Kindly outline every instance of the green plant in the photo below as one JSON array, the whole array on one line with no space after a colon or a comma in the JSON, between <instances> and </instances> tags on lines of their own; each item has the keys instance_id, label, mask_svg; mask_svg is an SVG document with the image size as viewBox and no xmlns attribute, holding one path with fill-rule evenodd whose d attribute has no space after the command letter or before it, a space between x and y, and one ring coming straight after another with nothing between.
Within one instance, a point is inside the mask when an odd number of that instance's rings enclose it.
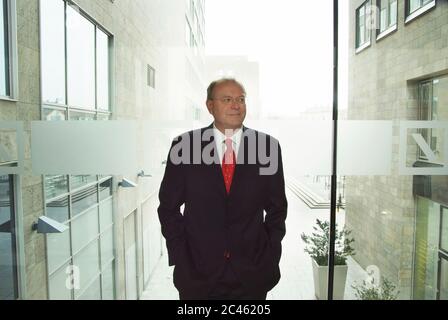
<instances>
[{"instance_id":1,"label":"green plant","mask_svg":"<svg viewBox=\"0 0 448 320\"><path fill-rule=\"evenodd\" d=\"M327 221L323 221L316 219L316 226L313 227L314 231L311 235L301 234L301 238L305 243L307 245L304 251L308 253L316 262L320 266L328 266L329 242L330 223ZM344 229L340 230L339 231L336 224L335 245L335 265L345 265L347 257L355 255L355 251L352 245L354 239L349 237L351 231Z\"/></svg>"},{"instance_id":2,"label":"green plant","mask_svg":"<svg viewBox=\"0 0 448 320\"><path fill-rule=\"evenodd\" d=\"M373 283L374 279L369 283L364 280L362 284L351 285L354 290L355 288L355 295L358 299L363 300L396 300L399 293L399 291L395 292L396 286L390 281L386 278L383 278L381 286L375 286Z\"/></svg>"}]
</instances>

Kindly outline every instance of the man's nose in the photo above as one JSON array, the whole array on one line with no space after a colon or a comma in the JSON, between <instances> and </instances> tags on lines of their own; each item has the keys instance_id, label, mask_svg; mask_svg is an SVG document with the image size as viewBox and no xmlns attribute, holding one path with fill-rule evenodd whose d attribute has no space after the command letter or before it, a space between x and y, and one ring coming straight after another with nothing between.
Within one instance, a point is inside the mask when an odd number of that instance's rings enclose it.
<instances>
[{"instance_id":1,"label":"man's nose","mask_svg":"<svg viewBox=\"0 0 448 320\"><path fill-rule=\"evenodd\" d=\"M239 103L234 99L231 104L231 108L235 110L239 110L241 107Z\"/></svg>"}]
</instances>

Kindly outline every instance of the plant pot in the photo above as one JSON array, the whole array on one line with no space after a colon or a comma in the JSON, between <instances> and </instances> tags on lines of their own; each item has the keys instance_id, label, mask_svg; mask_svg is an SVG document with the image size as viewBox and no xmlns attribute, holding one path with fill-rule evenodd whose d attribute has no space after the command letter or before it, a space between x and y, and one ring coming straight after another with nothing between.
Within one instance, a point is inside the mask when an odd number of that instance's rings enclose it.
<instances>
[{"instance_id":1,"label":"plant pot","mask_svg":"<svg viewBox=\"0 0 448 320\"><path fill-rule=\"evenodd\" d=\"M315 294L316 298L320 300L326 300L328 296L328 266L319 266L314 259L312 259ZM348 265L334 265L334 271L333 300L343 300L344 296Z\"/></svg>"}]
</instances>

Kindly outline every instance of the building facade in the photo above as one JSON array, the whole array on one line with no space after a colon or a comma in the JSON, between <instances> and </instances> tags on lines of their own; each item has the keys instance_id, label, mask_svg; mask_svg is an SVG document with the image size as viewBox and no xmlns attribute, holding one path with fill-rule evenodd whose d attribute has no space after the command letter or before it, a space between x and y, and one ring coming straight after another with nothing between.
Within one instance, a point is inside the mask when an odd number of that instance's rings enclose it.
<instances>
[{"instance_id":1,"label":"building facade","mask_svg":"<svg viewBox=\"0 0 448 320\"><path fill-rule=\"evenodd\" d=\"M203 50L204 42L204 0L172 0L163 2L148 0L67 1L63 0L7 0L1 2L3 37L0 50L4 53L0 60L0 199L0 299L138 299L149 280L164 248L157 216L157 194L170 137L158 138L151 153L154 170L149 177L135 175L126 177L139 183L135 188L118 187L121 176L101 175L34 175L31 169L31 121L91 121L132 120L138 123L138 139L145 140L146 126L169 120L195 120L193 107L198 108L205 95ZM38 234L31 226L43 215L69 227L64 233ZM21 124L25 133L23 155L19 144ZM145 150L139 150L138 161L143 167ZM187 32L192 37L190 44L185 41Z\"/></svg>"},{"instance_id":2,"label":"building facade","mask_svg":"<svg viewBox=\"0 0 448 320\"><path fill-rule=\"evenodd\" d=\"M446 124L448 105L448 5L447 1L422 0L352 0L350 4L349 93L348 120L393 120L392 174L388 176L347 176L346 189L346 226L353 231L357 253L355 259L362 267L377 266L382 277L390 280L396 285L401 299L448 299L448 273L448 217L447 178L446 174L437 175L427 174L403 175L399 173L399 147L407 147L406 159L408 167L443 168L447 128ZM400 126L411 120L430 121L442 123L442 127L413 129L408 131L404 146L400 138ZM430 157L412 142L411 134L420 134L436 156Z\"/></svg>"}]
</instances>

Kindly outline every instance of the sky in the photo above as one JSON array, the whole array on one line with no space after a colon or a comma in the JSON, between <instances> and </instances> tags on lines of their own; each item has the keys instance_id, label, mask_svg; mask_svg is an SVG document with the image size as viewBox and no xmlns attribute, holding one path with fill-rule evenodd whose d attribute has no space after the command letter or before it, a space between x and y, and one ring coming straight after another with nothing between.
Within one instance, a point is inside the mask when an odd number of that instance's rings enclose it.
<instances>
[{"instance_id":1,"label":"sky","mask_svg":"<svg viewBox=\"0 0 448 320\"><path fill-rule=\"evenodd\" d=\"M332 55L333 33L333 9L331 0L310 1L300 0L278 0L274 2L265 0L206 0L205 7L206 55L246 55L250 60L260 62L260 91L263 116L297 116L306 110L313 108L326 108L330 111L332 104ZM341 61L346 55L347 21L346 16L348 0L340 1L341 40ZM346 75L346 65L341 65L341 71L342 103L344 103Z\"/></svg>"}]
</instances>

